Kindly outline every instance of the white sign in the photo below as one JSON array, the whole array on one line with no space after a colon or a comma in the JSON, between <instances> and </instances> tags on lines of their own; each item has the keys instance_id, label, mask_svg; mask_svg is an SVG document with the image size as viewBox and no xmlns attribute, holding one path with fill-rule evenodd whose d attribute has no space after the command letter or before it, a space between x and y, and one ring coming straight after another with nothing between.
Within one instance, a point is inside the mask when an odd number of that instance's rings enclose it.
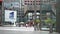
<instances>
[{"instance_id":1,"label":"white sign","mask_svg":"<svg viewBox=\"0 0 60 34\"><path fill-rule=\"evenodd\" d=\"M12 21L16 22L17 15L17 11L5 10L5 21Z\"/></svg>"}]
</instances>

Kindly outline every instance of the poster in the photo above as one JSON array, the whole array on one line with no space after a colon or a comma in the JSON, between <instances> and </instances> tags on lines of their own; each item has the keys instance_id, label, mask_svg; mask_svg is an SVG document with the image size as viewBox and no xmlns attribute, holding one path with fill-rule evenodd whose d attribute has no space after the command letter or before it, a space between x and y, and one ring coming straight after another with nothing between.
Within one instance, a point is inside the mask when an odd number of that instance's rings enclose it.
<instances>
[{"instance_id":1,"label":"poster","mask_svg":"<svg viewBox=\"0 0 60 34\"><path fill-rule=\"evenodd\" d=\"M9 21L9 22L11 21L15 21L16 23L17 17L17 11L7 10L5 10L5 21Z\"/></svg>"}]
</instances>

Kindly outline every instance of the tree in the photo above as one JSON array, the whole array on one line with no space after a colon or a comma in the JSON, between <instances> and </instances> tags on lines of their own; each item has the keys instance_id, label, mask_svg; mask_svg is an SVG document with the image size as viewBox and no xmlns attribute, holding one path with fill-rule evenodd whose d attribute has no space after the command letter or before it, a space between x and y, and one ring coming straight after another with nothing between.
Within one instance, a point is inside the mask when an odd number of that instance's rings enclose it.
<instances>
[{"instance_id":1,"label":"tree","mask_svg":"<svg viewBox=\"0 0 60 34\"><path fill-rule=\"evenodd\" d=\"M52 19L48 18L45 20L46 25L47 24L48 24L52 23Z\"/></svg>"},{"instance_id":2,"label":"tree","mask_svg":"<svg viewBox=\"0 0 60 34\"><path fill-rule=\"evenodd\" d=\"M46 25L47 24L54 24L55 25L56 24L56 20L55 20L48 18L45 20Z\"/></svg>"},{"instance_id":3,"label":"tree","mask_svg":"<svg viewBox=\"0 0 60 34\"><path fill-rule=\"evenodd\" d=\"M50 19L52 18L47 18L45 21L45 23L49 25L50 29L50 31L48 32L52 33L53 31L53 27L52 29L53 26L52 25L54 24L54 20Z\"/></svg>"}]
</instances>

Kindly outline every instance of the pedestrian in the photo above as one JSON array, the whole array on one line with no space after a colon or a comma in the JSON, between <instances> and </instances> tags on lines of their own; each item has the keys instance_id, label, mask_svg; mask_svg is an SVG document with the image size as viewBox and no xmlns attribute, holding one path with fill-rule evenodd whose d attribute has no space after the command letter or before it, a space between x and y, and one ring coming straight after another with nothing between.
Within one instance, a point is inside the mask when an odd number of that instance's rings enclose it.
<instances>
[{"instance_id":1,"label":"pedestrian","mask_svg":"<svg viewBox=\"0 0 60 34\"><path fill-rule=\"evenodd\" d=\"M35 32L36 30L40 30L39 26L40 24L40 19L35 19L34 22L34 28Z\"/></svg>"},{"instance_id":2,"label":"pedestrian","mask_svg":"<svg viewBox=\"0 0 60 34\"><path fill-rule=\"evenodd\" d=\"M28 27L28 24L26 24L26 27Z\"/></svg>"}]
</instances>

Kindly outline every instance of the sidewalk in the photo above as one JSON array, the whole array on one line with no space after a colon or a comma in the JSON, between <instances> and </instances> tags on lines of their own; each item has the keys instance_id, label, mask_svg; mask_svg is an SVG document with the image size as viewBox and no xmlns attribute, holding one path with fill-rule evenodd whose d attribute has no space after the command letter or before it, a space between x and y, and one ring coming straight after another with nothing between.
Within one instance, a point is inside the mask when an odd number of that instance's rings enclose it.
<instances>
[{"instance_id":1,"label":"sidewalk","mask_svg":"<svg viewBox=\"0 0 60 34\"><path fill-rule=\"evenodd\" d=\"M28 31L32 32L35 32L43 34L50 34L49 31L34 31L34 27L15 27L12 25L5 25L2 27L0 27L0 31L23 31L21 32L25 31L30 32ZM53 34L59 34L55 32L52 32L54 33L50 33Z\"/></svg>"},{"instance_id":2,"label":"sidewalk","mask_svg":"<svg viewBox=\"0 0 60 34\"><path fill-rule=\"evenodd\" d=\"M11 31L14 32L24 32L29 33L27 32L31 33L35 34L33 33L38 34L50 34L49 31L34 31L34 28L32 27L26 27L28 28L24 27L0 27L0 31L11 32ZM55 32L52 32L54 33L50 33L53 34L59 34Z\"/></svg>"},{"instance_id":3,"label":"sidewalk","mask_svg":"<svg viewBox=\"0 0 60 34\"><path fill-rule=\"evenodd\" d=\"M34 27L0 27L0 30L10 30L13 31L11 30L18 31L34 31Z\"/></svg>"}]
</instances>

